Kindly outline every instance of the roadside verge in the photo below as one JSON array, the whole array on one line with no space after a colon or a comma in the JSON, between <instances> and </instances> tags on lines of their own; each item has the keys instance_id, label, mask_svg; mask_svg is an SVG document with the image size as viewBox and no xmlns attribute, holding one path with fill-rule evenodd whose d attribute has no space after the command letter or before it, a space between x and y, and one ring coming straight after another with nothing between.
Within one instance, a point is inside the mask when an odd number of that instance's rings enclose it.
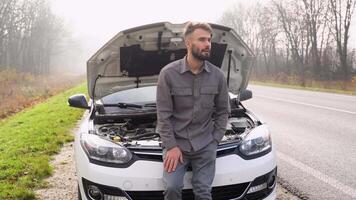
<instances>
[{"instance_id":1,"label":"roadside verge","mask_svg":"<svg viewBox=\"0 0 356 200\"><path fill-rule=\"evenodd\" d=\"M52 174L53 169L49 163L52 154L58 153L62 145L73 140L71 132L83 114L83 110L73 109L66 105L67 98L73 94L86 92L86 86L84 83L79 86L52 97L43 103L34 106L3 120L0 121L0 199L22 199L26 200L35 199L35 194L33 191L37 188L46 186L46 183L42 180Z\"/></svg>"}]
</instances>

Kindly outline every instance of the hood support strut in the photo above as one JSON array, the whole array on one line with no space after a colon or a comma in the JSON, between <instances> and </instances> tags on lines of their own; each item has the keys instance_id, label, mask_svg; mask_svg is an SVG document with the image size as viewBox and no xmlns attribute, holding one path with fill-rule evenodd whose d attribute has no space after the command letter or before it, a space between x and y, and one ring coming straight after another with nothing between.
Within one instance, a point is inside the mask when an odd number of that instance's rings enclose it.
<instances>
[{"instance_id":1,"label":"hood support strut","mask_svg":"<svg viewBox=\"0 0 356 200\"><path fill-rule=\"evenodd\" d=\"M139 83L141 83L141 79L140 81L139 76L136 76L136 80L134 81L136 84L136 88L139 88Z\"/></svg>"},{"instance_id":2,"label":"hood support strut","mask_svg":"<svg viewBox=\"0 0 356 200\"><path fill-rule=\"evenodd\" d=\"M99 78L101 78L102 75L100 74L99 73L94 81L94 85L92 90L93 98L95 98L95 91L96 83Z\"/></svg>"},{"instance_id":3,"label":"hood support strut","mask_svg":"<svg viewBox=\"0 0 356 200\"><path fill-rule=\"evenodd\" d=\"M159 31L158 34L158 38L157 43L158 51L161 51L162 41L162 36L163 32L161 31Z\"/></svg>"},{"instance_id":4,"label":"hood support strut","mask_svg":"<svg viewBox=\"0 0 356 200\"><path fill-rule=\"evenodd\" d=\"M232 53L232 49L229 49L228 51L229 57L228 64L227 79L227 85L229 88L230 73L231 63Z\"/></svg>"}]
</instances>

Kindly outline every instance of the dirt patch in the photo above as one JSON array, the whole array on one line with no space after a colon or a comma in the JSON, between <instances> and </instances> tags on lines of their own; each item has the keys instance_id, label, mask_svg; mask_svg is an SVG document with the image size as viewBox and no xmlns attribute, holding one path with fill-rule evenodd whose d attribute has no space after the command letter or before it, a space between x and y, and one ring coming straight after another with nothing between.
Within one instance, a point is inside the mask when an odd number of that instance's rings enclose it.
<instances>
[{"instance_id":1,"label":"dirt patch","mask_svg":"<svg viewBox=\"0 0 356 200\"><path fill-rule=\"evenodd\" d=\"M277 184L277 200L300 200L300 198L299 197L295 196L287 190L284 188L279 184Z\"/></svg>"},{"instance_id":2,"label":"dirt patch","mask_svg":"<svg viewBox=\"0 0 356 200\"><path fill-rule=\"evenodd\" d=\"M77 179L75 171L73 141L72 143L68 143L64 145L64 146L59 154L55 155L51 165L54 166L54 172L52 176L45 180L49 183L48 187L40 190L37 190L36 193L41 200L69 200L78 199L77 190Z\"/></svg>"}]
</instances>

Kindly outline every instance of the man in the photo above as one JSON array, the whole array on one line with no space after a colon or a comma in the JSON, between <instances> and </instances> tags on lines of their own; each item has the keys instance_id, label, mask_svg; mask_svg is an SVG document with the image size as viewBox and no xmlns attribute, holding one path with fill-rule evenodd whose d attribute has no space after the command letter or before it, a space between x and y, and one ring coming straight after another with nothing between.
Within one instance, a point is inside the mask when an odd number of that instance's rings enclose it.
<instances>
[{"instance_id":1,"label":"man","mask_svg":"<svg viewBox=\"0 0 356 200\"><path fill-rule=\"evenodd\" d=\"M227 84L222 71L206 60L210 58L212 29L208 23L196 23L188 22L185 28L184 35L184 40L187 50L187 54L183 59L175 61L169 64L162 69L158 78L157 95L158 131L161 137L163 149L163 163L164 167L163 180L166 188L164 194L166 200L178 200L182 199L183 177L189 165L192 167L192 183L194 195L196 200L211 200L211 187L215 174L216 149L225 132L228 117L230 109Z\"/></svg>"}]
</instances>

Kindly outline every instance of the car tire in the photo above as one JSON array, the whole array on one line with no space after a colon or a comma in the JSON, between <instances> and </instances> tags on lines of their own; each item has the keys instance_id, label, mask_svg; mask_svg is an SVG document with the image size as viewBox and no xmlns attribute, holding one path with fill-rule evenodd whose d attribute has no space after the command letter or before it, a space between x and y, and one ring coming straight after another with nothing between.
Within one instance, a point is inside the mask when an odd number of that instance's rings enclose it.
<instances>
[{"instance_id":1,"label":"car tire","mask_svg":"<svg viewBox=\"0 0 356 200\"><path fill-rule=\"evenodd\" d=\"M79 184L77 185L78 191L78 200L82 200L80 189Z\"/></svg>"}]
</instances>

